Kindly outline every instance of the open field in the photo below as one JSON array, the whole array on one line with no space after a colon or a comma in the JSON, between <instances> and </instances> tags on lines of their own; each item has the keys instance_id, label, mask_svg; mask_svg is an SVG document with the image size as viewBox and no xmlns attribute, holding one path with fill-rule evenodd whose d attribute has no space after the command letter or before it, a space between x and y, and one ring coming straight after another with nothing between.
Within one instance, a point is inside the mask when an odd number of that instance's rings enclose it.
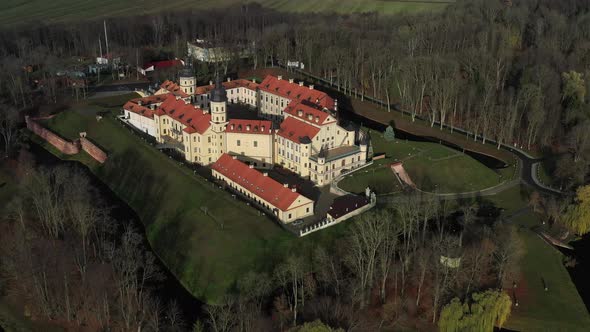
<instances>
[{"instance_id":1,"label":"open field","mask_svg":"<svg viewBox=\"0 0 590 332\"><path fill-rule=\"evenodd\" d=\"M79 106L79 111L68 110L48 122L48 126L66 138L75 138L80 131L86 131L90 138L108 151L109 159L102 167L94 163L87 163L93 172L136 211L144 224L148 238L154 250L189 291L202 300L213 303L219 300L242 274L249 270L269 271L275 263L289 253L305 254L306 250L319 243L328 243L337 237L341 237L348 227L345 223L300 239L293 236L267 217L261 216L257 210L232 198L230 194L218 188L158 151L136 136L110 115L97 122L92 112L97 106ZM203 212L205 207L208 213Z\"/></svg>"},{"instance_id":2,"label":"open field","mask_svg":"<svg viewBox=\"0 0 590 332\"><path fill-rule=\"evenodd\" d=\"M375 189L379 194L383 194L397 191L401 189L395 176L387 165L399 161L403 162L404 167L418 188L427 191L437 191L441 193L460 192L466 192L484 189L499 184L500 179L498 174L491 169L469 156L440 144L425 142L408 141L396 139L390 142L385 140L382 133L375 131L370 131L374 154L385 153L387 158L375 161L373 165L348 176L338 184L342 189L353 192L362 192L367 185Z\"/></svg>"},{"instance_id":3,"label":"open field","mask_svg":"<svg viewBox=\"0 0 590 332\"><path fill-rule=\"evenodd\" d=\"M83 1L61 0L48 1L44 0L5 0L0 11L0 26L7 26L32 22L59 23L74 21L101 19L107 17L127 16L151 14L163 11L200 10L212 8L220 8L252 2L257 2L264 6L281 11L303 13L323 13L336 12L344 14L370 12L378 12L384 14L398 14L404 12L437 11L442 9L455 0L431 0L427 1L413 0L400 1L390 0L324 0L320 1L306 0L291 1L287 0L256 0L252 1L238 0L172 0L163 2L155 0L128 0L124 1L116 0L89 0Z\"/></svg>"}]
</instances>

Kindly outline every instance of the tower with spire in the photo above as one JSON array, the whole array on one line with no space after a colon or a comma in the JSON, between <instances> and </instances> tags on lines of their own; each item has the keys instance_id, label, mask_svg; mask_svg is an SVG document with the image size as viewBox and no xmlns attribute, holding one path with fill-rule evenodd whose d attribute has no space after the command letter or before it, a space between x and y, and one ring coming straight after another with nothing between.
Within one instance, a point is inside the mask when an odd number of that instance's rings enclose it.
<instances>
[{"instance_id":1,"label":"tower with spire","mask_svg":"<svg viewBox=\"0 0 590 332\"><path fill-rule=\"evenodd\" d=\"M195 92L196 88L196 79L192 65L192 60L189 56L189 58L185 59L185 67L180 70L179 75L180 87L183 92L189 95L193 96Z\"/></svg>"},{"instance_id":2,"label":"tower with spire","mask_svg":"<svg viewBox=\"0 0 590 332\"><path fill-rule=\"evenodd\" d=\"M215 88L211 91L210 104L211 122L213 126L213 131L219 132L223 131L227 122L227 91L223 86L220 79L218 74L216 78Z\"/></svg>"}]
</instances>

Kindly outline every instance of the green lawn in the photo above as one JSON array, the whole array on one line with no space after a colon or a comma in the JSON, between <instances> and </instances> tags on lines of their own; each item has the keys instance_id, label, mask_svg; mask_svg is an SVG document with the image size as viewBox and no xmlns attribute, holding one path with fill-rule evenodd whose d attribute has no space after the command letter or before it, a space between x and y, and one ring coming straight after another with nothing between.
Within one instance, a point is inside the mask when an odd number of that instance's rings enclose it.
<instances>
[{"instance_id":1,"label":"green lawn","mask_svg":"<svg viewBox=\"0 0 590 332\"><path fill-rule=\"evenodd\" d=\"M529 210L510 219L514 226L519 228L519 234L523 242L525 253L522 260L521 271L523 280L519 282L517 290L519 306L513 308L512 313L505 327L512 330L525 331L584 331L590 324L590 317L582 300L566 269L563 264L563 255L556 249L546 243L532 229L541 225L538 215ZM530 189L524 186L517 186L504 191L497 195L483 198L495 205L504 209L503 215L508 216L521 209L527 205ZM547 282L549 290L545 293L542 278ZM513 297L512 289L508 289L508 294Z\"/></svg>"},{"instance_id":2,"label":"green lawn","mask_svg":"<svg viewBox=\"0 0 590 332\"><path fill-rule=\"evenodd\" d=\"M339 182L338 186L344 190L355 193L364 193L367 186L379 194L388 194L402 191L402 187L390 168L386 165L377 165L379 166L362 169L346 177Z\"/></svg>"},{"instance_id":3,"label":"green lawn","mask_svg":"<svg viewBox=\"0 0 590 332\"><path fill-rule=\"evenodd\" d=\"M425 142L408 141L396 139L392 141L386 141L381 132L371 131L371 138L375 154L385 153L387 158L374 161L373 165L350 175L341 181L340 185L343 189L355 192L360 192L367 186L372 184L379 193L399 190L398 181L387 166L393 162L401 161L415 184L421 189L427 191L437 191L441 193L473 191L495 186L499 183L499 175L495 172L469 156L440 144Z\"/></svg>"},{"instance_id":4,"label":"green lawn","mask_svg":"<svg viewBox=\"0 0 590 332\"><path fill-rule=\"evenodd\" d=\"M346 223L299 239L284 230L269 218L259 215L258 211L242 202L235 200L226 192L212 185L147 144L111 116L106 117L99 121L85 107L77 111L69 110L50 120L46 125L66 138L76 138L79 131L86 131L90 138L108 151L109 159L104 165L88 162L90 169L135 210L146 227L148 238L154 250L170 269L193 294L204 301L215 302L231 287L239 276L249 270L269 271L277 261L289 253L303 254L317 243L329 244L331 240L342 235L348 227ZM202 206L207 208L208 216L203 213Z\"/></svg>"},{"instance_id":5,"label":"green lawn","mask_svg":"<svg viewBox=\"0 0 590 332\"><path fill-rule=\"evenodd\" d=\"M58 0L49 1L43 0L5 0L0 11L0 26L9 26L31 22L37 22L49 23L99 19L108 17L142 15L156 13L162 11L173 11L197 9L222 8L227 6L238 5L250 2L256 2L266 7L285 12L310 13L324 13L335 12L344 14L370 12L378 12L384 14L398 14L404 12L440 11L455 0L431 0L427 1L413 0L406 1L384 0L324 0L320 1L304 0L291 1L287 0L258 0L254 1L238 0L173 0L164 2L155 0L88 0L84 1Z\"/></svg>"},{"instance_id":6,"label":"green lawn","mask_svg":"<svg viewBox=\"0 0 590 332\"><path fill-rule=\"evenodd\" d=\"M528 227L539 224L537 216L532 213L528 213L516 218L515 223L522 227L519 233L526 249L521 268L525 281L518 285L524 294L520 296L518 307L513 307L513 312L506 326L509 329L524 331L586 331L590 325L590 317L586 308L566 269L563 264L563 255L556 249L549 245ZM548 291L544 290L543 280L547 283Z\"/></svg>"}]
</instances>

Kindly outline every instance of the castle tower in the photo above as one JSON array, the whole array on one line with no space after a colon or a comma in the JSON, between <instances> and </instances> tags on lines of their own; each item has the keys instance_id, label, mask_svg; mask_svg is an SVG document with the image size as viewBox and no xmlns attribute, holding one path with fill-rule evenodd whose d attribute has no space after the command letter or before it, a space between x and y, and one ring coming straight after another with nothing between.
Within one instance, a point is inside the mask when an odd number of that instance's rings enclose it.
<instances>
[{"instance_id":1,"label":"castle tower","mask_svg":"<svg viewBox=\"0 0 590 332\"><path fill-rule=\"evenodd\" d=\"M195 92L196 88L196 78L192 66L192 61L189 57L185 62L185 66L179 73L179 77L180 87L182 91L191 96L191 100Z\"/></svg>"},{"instance_id":2,"label":"castle tower","mask_svg":"<svg viewBox=\"0 0 590 332\"><path fill-rule=\"evenodd\" d=\"M370 159L372 156L372 152L369 135L365 132L361 130L360 132L359 130L359 147L365 161Z\"/></svg>"},{"instance_id":3,"label":"castle tower","mask_svg":"<svg viewBox=\"0 0 590 332\"><path fill-rule=\"evenodd\" d=\"M211 91L210 104L211 122L213 126L213 131L218 132L223 132L227 123L227 93L225 89L221 83L219 75L216 80L215 88Z\"/></svg>"}]
</instances>

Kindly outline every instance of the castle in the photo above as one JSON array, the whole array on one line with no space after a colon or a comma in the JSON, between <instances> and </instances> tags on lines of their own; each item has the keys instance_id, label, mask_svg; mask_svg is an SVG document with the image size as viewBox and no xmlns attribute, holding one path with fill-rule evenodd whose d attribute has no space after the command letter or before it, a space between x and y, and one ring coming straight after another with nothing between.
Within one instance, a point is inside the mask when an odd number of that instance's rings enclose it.
<instances>
[{"instance_id":1,"label":"castle","mask_svg":"<svg viewBox=\"0 0 590 332\"><path fill-rule=\"evenodd\" d=\"M167 80L154 95L128 101L123 108L125 120L134 127L154 137L159 143L168 145L183 153L187 161L212 168L214 176L232 185L238 185L250 197L271 210L276 209L279 198L273 196L276 202L269 202L262 193L266 190L277 191L275 184L269 185L271 180L257 169L269 169L278 165L310 180L318 186L327 185L342 174L362 166L367 162L368 141L354 129L341 127L336 119L337 103L329 95L303 83L272 76L268 76L260 83L243 79L221 81L205 86L196 87L196 79L189 67L180 72L178 84ZM290 199L289 204L284 203L283 210L274 212L281 221L288 222L313 214L313 201L297 195L285 194ZM228 103L247 105L257 114L257 120L233 118L228 118ZM299 202L302 210L291 213L293 202ZM246 179L240 175L246 169L253 169ZM268 187L254 186L255 181ZM241 169L237 173L227 169ZM244 164L246 168L234 164Z\"/></svg>"}]
</instances>

